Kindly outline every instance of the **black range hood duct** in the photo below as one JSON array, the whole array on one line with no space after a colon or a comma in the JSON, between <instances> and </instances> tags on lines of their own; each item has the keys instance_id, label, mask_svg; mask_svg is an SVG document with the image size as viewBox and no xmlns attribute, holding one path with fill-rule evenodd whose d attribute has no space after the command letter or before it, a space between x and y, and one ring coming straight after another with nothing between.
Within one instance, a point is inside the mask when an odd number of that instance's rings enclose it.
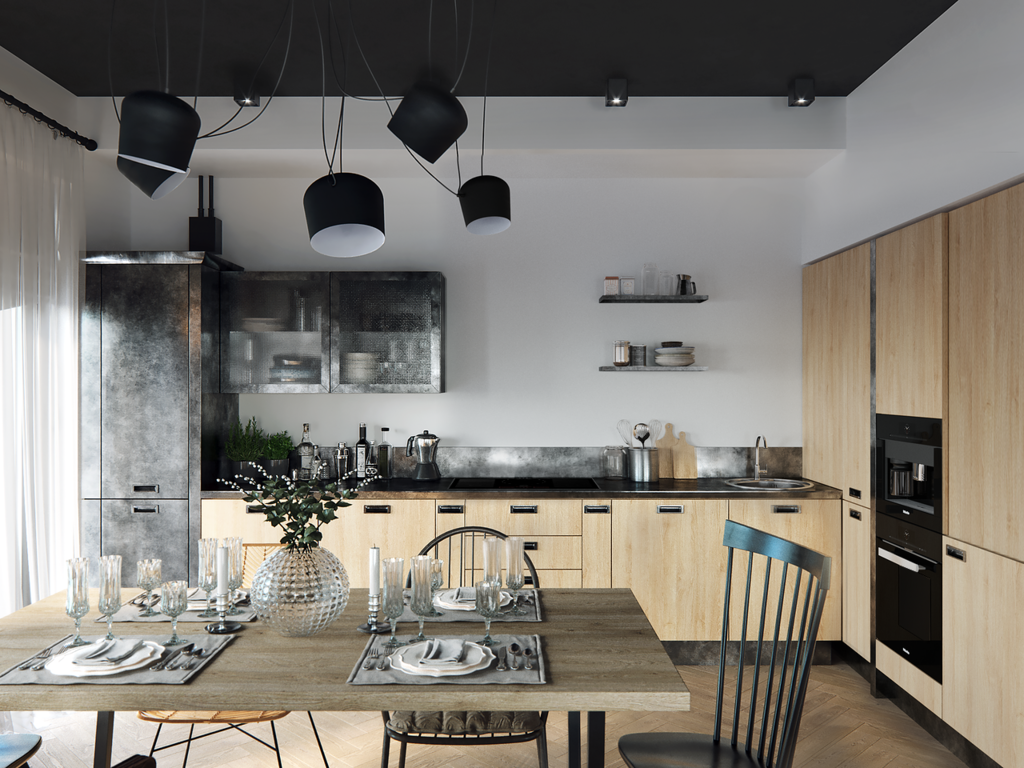
<instances>
[{"instance_id":1,"label":"black range hood duct","mask_svg":"<svg viewBox=\"0 0 1024 768\"><path fill-rule=\"evenodd\" d=\"M209 178L209 205L208 213L204 206L203 176L198 176L198 200L199 204L198 217L189 217L189 251L203 251L220 255L222 251L222 222L214 216L214 178L211 174Z\"/></svg>"}]
</instances>

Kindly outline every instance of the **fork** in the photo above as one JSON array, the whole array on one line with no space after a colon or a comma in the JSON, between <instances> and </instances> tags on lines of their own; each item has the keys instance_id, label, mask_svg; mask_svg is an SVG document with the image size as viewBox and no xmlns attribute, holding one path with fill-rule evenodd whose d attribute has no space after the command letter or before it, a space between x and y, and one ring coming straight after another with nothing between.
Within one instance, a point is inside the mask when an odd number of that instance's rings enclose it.
<instances>
[{"instance_id":1,"label":"fork","mask_svg":"<svg viewBox=\"0 0 1024 768\"><path fill-rule=\"evenodd\" d=\"M53 649L52 647L45 649L34 657L23 663L18 668L21 670L26 670L30 668L38 662L45 662L52 655Z\"/></svg>"},{"instance_id":2,"label":"fork","mask_svg":"<svg viewBox=\"0 0 1024 768\"><path fill-rule=\"evenodd\" d=\"M75 664L85 664L89 665L98 664L113 664L125 660L137 652L143 645L143 641L138 641L125 652L116 656L108 656L92 659L88 658L74 661Z\"/></svg>"},{"instance_id":3,"label":"fork","mask_svg":"<svg viewBox=\"0 0 1024 768\"><path fill-rule=\"evenodd\" d=\"M387 663L389 658L389 654L385 653L386 654L381 655L380 659L377 665L377 670L383 670L387 667Z\"/></svg>"},{"instance_id":4,"label":"fork","mask_svg":"<svg viewBox=\"0 0 1024 768\"><path fill-rule=\"evenodd\" d=\"M365 662L364 661L363 669L367 670L372 669L380 655L380 652L378 648L372 648L369 652Z\"/></svg>"}]
</instances>

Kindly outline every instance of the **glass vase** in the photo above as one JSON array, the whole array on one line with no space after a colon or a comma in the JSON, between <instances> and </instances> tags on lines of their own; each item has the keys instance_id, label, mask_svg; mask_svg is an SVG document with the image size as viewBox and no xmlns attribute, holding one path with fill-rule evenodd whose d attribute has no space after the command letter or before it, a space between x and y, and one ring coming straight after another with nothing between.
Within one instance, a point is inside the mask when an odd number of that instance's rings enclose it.
<instances>
[{"instance_id":1,"label":"glass vase","mask_svg":"<svg viewBox=\"0 0 1024 768\"><path fill-rule=\"evenodd\" d=\"M346 607L349 595L349 580L343 564L329 551L321 547L306 549L280 549L260 565L254 576L250 591L251 604L258 617L284 636L306 636L315 634L323 630L339 617Z\"/></svg>"}]
</instances>

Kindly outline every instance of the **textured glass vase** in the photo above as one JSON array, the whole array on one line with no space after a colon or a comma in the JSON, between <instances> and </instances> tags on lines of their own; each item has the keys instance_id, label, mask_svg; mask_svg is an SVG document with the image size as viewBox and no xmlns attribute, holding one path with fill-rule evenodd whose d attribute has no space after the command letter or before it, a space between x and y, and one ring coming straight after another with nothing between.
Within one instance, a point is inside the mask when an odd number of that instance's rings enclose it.
<instances>
[{"instance_id":1,"label":"textured glass vase","mask_svg":"<svg viewBox=\"0 0 1024 768\"><path fill-rule=\"evenodd\" d=\"M315 634L323 630L339 617L346 607L349 594L349 581L345 568L335 555L323 548L279 550L261 564L253 577L250 593L251 604L258 617L284 636L306 636Z\"/></svg>"}]
</instances>

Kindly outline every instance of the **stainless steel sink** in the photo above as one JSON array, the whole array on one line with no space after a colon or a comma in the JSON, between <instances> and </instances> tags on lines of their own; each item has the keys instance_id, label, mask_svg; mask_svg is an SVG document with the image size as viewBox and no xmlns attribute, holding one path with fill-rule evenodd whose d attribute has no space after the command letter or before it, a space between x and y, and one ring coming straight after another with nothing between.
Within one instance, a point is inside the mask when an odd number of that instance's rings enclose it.
<instances>
[{"instance_id":1,"label":"stainless steel sink","mask_svg":"<svg viewBox=\"0 0 1024 768\"><path fill-rule=\"evenodd\" d=\"M726 484L739 490L760 491L797 491L811 489L814 484L808 481L778 478L764 478L760 479L748 478L725 480Z\"/></svg>"}]
</instances>

